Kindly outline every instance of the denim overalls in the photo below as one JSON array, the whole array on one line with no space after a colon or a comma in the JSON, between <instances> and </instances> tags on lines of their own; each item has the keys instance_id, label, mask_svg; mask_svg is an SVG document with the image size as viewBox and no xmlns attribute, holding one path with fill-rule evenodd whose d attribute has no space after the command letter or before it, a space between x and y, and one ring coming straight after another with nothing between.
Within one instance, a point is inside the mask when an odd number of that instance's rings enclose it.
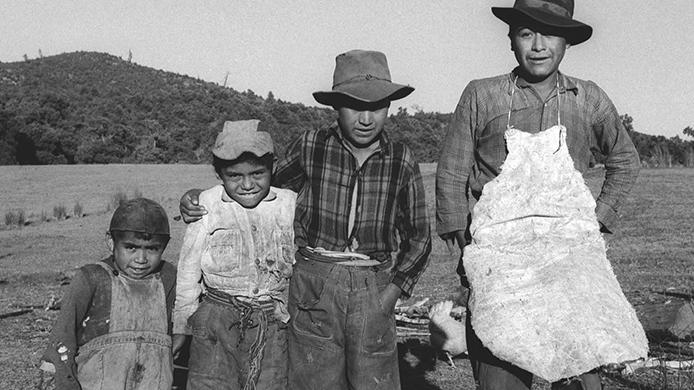
<instances>
[{"instance_id":1,"label":"denim overalls","mask_svg":"<svg viewBox=\"0 0 694 390\"><path fill-rule=\"evenodd\" d=\"M78 370L78 379L83 389L171 390L173 378L173 368L171 348L171 336L166 333L168 329L165 290L159 274L140 280L132 279L100 262L110 277L111 283L111 303L109 325L109 333L94 338L79 348L79 353L75 358Z\"/></svg>"}]
</instances>

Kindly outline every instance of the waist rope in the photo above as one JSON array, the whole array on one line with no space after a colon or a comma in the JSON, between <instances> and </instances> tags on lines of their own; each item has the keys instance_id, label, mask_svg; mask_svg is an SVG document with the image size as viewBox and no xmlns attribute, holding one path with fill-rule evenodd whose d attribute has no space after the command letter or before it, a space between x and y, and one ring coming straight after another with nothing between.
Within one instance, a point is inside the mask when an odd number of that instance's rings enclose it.
<instances>
[{"instance_id":1,"label":"waist rope","mask_svg":"<svg viewBox=\"0 0 694 390\"><path fill-rule=\"evenodd\" d=\"M240 314L240 319L232 323L228 328L239 327L239 336L237 349L245 338L247 329L258 327L255 339L252 344L249 350L249 368L246 381L243 385L243 390L256 390L257 383L260 374L261 364L263 358L268 326L268 314L265 312L274 307L274 303L270 301L271 306L246 302L216 289L206 286L206 296L210 299L217 302L231 306L237 310ZM253 322L252 314L257 313L257 323Z\"/></svg>"}]
</instances>

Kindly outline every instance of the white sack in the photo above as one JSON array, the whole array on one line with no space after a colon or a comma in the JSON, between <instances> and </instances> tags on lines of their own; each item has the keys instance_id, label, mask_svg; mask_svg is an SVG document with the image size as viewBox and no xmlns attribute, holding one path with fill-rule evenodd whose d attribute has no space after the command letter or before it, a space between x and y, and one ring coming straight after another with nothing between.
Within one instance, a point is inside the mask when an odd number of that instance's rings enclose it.
<instances>
[{"instance_id":1,"label":"white sack","mask_svg":"<svg viewBox=\"0 0 694 390\"><path fill-rule=\"evenodd\" d=\"M623 294L606 255L605 246L595 214L595 202L581 175L574 167L566 145L564 128L556 126L534 135L510 128L506 134L509 153L500 175L485 186L481 198L474 208L471 229L473 243L464 249L464 267L472 288L469 305L472 315L472 325L483 344L497 356L550 381L575 376L602 365L647 357L647 339L633 309Z\"/></svg>"}]
</instances>

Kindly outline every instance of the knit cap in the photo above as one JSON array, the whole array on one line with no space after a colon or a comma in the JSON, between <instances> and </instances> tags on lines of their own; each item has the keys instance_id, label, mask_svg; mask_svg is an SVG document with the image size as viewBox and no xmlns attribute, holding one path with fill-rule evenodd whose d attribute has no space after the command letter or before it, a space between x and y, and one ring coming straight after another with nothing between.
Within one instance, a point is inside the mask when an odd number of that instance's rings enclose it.
<instances>
[{"instance_id":1,"label":"knit cap","mask_svg":"<svg viewBox=\"0 0 694 390\"><path fill-rule=\"evenodd\" d=\"M121 203L114 213L110 223L109 231L127 231L150 234L163 235L170 236L170 229L167 214L161 205L154 201L146 198L137 198Z\"/></svg>"}]
</instances>

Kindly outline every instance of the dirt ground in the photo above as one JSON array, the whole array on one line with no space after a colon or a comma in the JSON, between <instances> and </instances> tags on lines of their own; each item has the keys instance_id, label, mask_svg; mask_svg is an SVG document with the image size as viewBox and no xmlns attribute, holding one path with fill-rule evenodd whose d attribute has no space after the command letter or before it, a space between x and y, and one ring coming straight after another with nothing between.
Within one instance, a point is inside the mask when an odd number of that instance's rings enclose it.
<instances>
[{"instance_id":1,"label":"dirt ground","mask_svg":"<svg viewBox=\"0 0 694 390\"><path fill-rule=\"evenodd\" d=\"M37 222L21 227L0 227L0 316L0 339L0 389L31 389L36 378L37 366L48 335L58 311L44 309L50 302L62 296L71 270L109 255L103 237L111 214L105 210L110 197L115 191L138 192L162 203L171 217L175 216L178 199L185 189L210 185L216 182L208 166L163 166L118 166L84 167L34 167L26 171L12 167L0 167L0 212L21 208L29 214L51 211L55 205L62 204L70 210L75 201L81 201L88 216L59 221ZM626 296L635 308L649 338L652 356L667 360L694 359L686 348L689 341L676 340L666 330L680 305L694 294L694 248L691 242L694 232L694 170L644 170L623 209L620 230L607 238L609 258ZM465 356L455 357L452 365L430 347L426 337L401 338L399 345L403 389L475 389L469 362ZM413 297L405 305L428 297L433 302L445 299L459 299L461 292L455 271L457 256L448 255L441 241L436 238L430 265L418 284ZM602 371L605 389L694 389L694 371L668 369L663 365L624 375L617 371ZM164 257L176 264L184 227L184 223L172 221L172 241ZM433 166L423 166L429 206L433 216ZM586 177L591 189L598 191L601 172L596 170ZM537 379L533 389L549 389L549 384ZM34 180L17 180L28 175Z\"/></svg>"}]
</instances>

